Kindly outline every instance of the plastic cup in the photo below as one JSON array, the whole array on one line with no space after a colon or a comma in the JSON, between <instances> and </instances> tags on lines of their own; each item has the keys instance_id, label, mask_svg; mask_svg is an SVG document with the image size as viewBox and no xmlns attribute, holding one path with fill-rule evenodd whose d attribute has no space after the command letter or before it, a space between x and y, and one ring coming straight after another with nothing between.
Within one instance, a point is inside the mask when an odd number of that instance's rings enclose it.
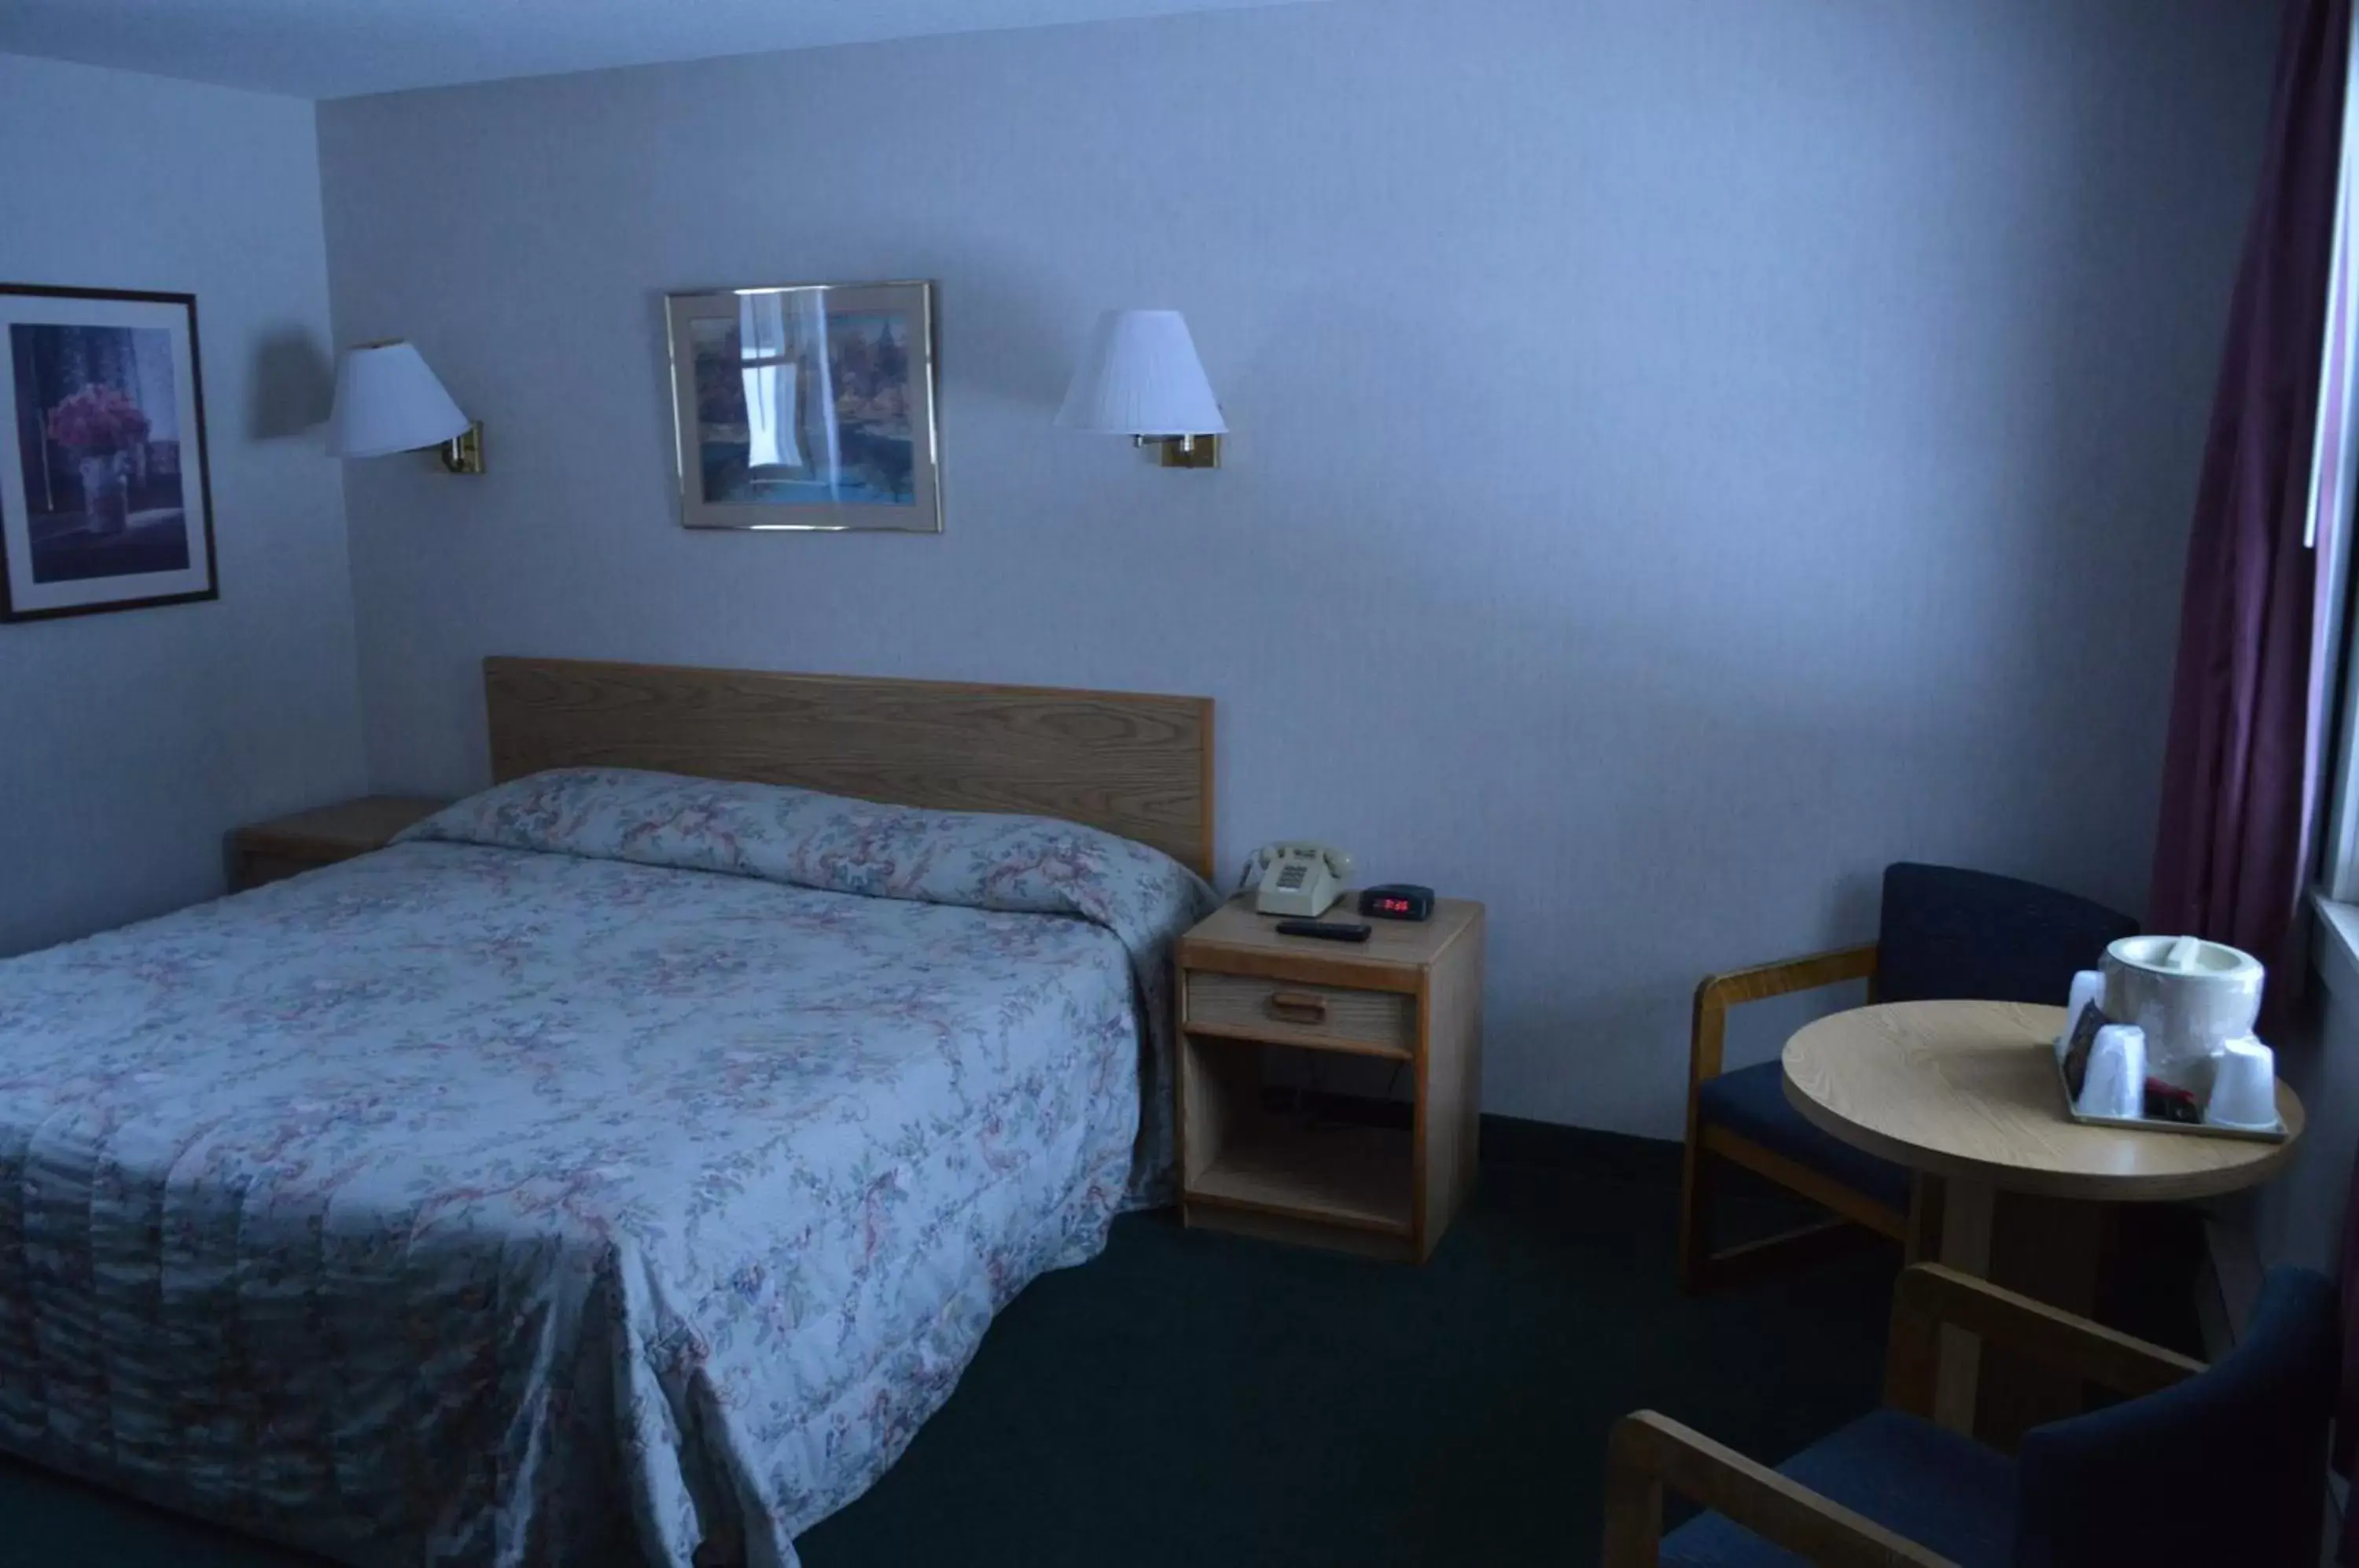
<instances>
[{"instance_id":1,"label":"plastic cup","mask_svg":"<svg viewBox=\"0 0 2359 1568\"><path fill-rule=\"evenodd\" d=\"M2145 1030L2131 1025L2109 1025L2097 1031L2076 1108L2081 1116L2121 1119L2143 1118L2147 1061Z\"/></svg>"},{"instance_id":2,"label":"plastic cup","mask_svg":"<svg viewBox=\"0 0 2359 1568\"><path fill-rule=\"evenodd\" d=\"M2215 1060L2212 1092L2202 1116L2207 1125L2243 1130L2270 1129L2277 1126L2273 1051L2249 1034L2229 1040Z\"/></svg>"},{"instance_id":3,"label":"plastic cup","mask_svg":"<svg viewBox=\"0 0 2359 1568\"><path fill-rule=\"evenodd\" d=\"M2060 1062L2066 1057L2074 1032L2086 1007L2091 1005L2103 1006L2105 988L2104 976L2101 971L2080 971L2073 975L2069 995L2065 1027L2055 1042L2055 1051Z\"/></svg>"}]
</instances>

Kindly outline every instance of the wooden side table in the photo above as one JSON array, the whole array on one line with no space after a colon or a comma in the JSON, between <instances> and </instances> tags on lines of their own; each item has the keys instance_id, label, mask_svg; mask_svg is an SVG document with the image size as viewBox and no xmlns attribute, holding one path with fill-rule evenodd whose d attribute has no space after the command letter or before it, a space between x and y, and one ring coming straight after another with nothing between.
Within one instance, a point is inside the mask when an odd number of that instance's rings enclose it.
<instances>
[{"instance_id":1,"label":"wooden side table","mask_svg":"<svg viewBox=\"0 0 2359 1568\"><path fill-rule=\"evenodd\" d=\"M2064 1113L2051 1043L2067 1023L2064 1008L1984 1001L1928 1001L1857 1008L1819 1020L1793 1035L1782 1052L1785 1094L1799 1114L1829 1134L1915 1171L1911 1251L2087 1317L2093 1314L2108 1205L2197 1198L2239 1191L2267 1180L2288 1162L2305 1123L2302 1105L2289 1087L2277 1084L2278 1109L2290 1135L2282 1144L2075 1124ZM1944 1422L2008 1449L2024 1429L2079 1409L2079 1386L1995 1350L1986 1357L1973 1337L1943 1331L1939 1409Z\"/></svg>"},{"instance_id":2,"label":"wooden side table","mask_svg":"<svg viewBox=\"0 0 2359 1568\"><path fill-rule=\"evenodd\" d=\"M1180 941L1179 1122L1184 1223L1419 1262L1427 1258L1473 1187L1478 1154L1484 912L1479 902L1443 899L1426 923L1372 921L1374 936L1364 945L1285 936L1245 898L1230 902ZM1414 1086L1409 1127L1309 1125L1270 1108L1264 1078L1264 1055L1277 1051L1335 1053L1397 1063ZM1332 918L1348 918L1348 899Z\"/></svg>"},{"instance_id":3,"label":"wooden side table","mask_svg":"<svg viewBox=\"0 0 2359 1568\"><path fill-rule=\"evenodd\" d=\"M233 881L235 890L245 890L384 848L400 832L449 805L446 800L396 796L369 796L241 828L232 835Z\"/></svg>"}]
</instances>

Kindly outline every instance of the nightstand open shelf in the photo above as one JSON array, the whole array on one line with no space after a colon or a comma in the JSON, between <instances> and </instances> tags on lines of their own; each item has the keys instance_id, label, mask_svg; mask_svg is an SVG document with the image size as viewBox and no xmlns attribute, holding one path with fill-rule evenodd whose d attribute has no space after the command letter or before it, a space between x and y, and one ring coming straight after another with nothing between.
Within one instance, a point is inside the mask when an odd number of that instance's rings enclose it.
<instances>
[{"instance_id":1,"label":"nightstand open shelf","mask_svg":"<svg viewBox=\"0 0 2359 1568\"><path fill-rule=\"evenodd\" d=\"M1418 1261L1429 1256L1473 1184L1478 1129L1484 916L1481 905L1445 899L1430 923L1379 925L1367 943L1349 946L1277 935L1274 920L1234 900L1188 934L1180 943L1179 1104L1184 1223ZM1273 1108L1271 1090L1301 1081L1283 1065L1266 1074L1271 1059L1327 1053L1392 1062L1412 1094L1408 1127L1340 1124Z\"/></svg>"},{"instance_id":2,"label":"nightstand open shelf","mask_svg":"<svg viewBox=\"0 0 2359 1568\"><path fill-rule=\"evenodd\" d=\"M1269 1108L1259 1061L1266 1047L1224 1038L1196 1036L1188 1040L1189 1073L1198 1089L1191 1109L1187 1203L1369 1231L1407 1240L1414 1231L1414 1137L1408 1128L1321 1123Z\"/></svg>"}]
</instances>

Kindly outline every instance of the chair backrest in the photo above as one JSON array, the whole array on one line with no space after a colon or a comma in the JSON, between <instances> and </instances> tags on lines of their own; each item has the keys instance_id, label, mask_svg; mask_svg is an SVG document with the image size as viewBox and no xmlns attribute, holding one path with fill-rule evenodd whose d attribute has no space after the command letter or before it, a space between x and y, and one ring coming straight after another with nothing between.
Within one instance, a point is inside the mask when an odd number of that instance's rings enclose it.
<instances>
[{"instance_id":1,"label":"chair backrest","mask_svg":"<svg viewBox=\"0 0 2359 1568\"><path fill-rule=\"evenodd\" d=\"M1970 870L1899 862L1887 867L1884 877L1875 995L1884 1003L1941 999L1981 999L2063 1006L2075 971L2095 968L2107 944L2138 931L2136 920L2087 899L2026 881Z\"/></svg>"},{"instance_id":2,"label":"chair backrest","mask_svg":"<svg viewBox=\"0 0 2359 1568\"><path fill-rule=\"evenodd\" d=\"M2334 1286L2310 1270L2281 1266L2269 1273L2244 1341L2212 1367L2166 1391L2027 1432L2018 1451L2016 1568L2077 1568L2094 1563L2137 1563L2142 1568L2234 1564L2239 1568L2315 1568L2320 1559L2328 1429L2339 1379L2338 1302Z\"/></svg>"}]
</instances>

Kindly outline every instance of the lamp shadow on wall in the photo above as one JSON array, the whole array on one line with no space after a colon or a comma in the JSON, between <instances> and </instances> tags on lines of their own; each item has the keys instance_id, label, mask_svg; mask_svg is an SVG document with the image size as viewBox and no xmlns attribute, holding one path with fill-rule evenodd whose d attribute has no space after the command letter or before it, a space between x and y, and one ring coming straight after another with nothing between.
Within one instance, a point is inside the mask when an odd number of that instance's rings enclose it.
<instances>
[{"instance_id":1,"label":"lamp shadow on wall","mask_svg":"<svg viewBox=\"0 0 2359 1568\"><path fill-rule=\"evenodd\" d=\"M334 373L331 354L318 339L302 328L288 327L267 332L255 348L245 418L247 438L258 442L308 436L329 418L333 400Z\"/></svg>"},{"instance_id":2,"label":"lamp shadow on wall","mask_svg":"<svg viewBox=\"0 0 2359 1568\"><path fill-rule=\"evenodd\" d=\"M962 386L1052 416L1061 405L1088 331L1102 305L1062 298L1037 270L985 255L940 257L941 277L956 279L955 292L945 284L942 316L956 342L945 347L945 359L954 351Z\"/></svg>"}]
</instances>

